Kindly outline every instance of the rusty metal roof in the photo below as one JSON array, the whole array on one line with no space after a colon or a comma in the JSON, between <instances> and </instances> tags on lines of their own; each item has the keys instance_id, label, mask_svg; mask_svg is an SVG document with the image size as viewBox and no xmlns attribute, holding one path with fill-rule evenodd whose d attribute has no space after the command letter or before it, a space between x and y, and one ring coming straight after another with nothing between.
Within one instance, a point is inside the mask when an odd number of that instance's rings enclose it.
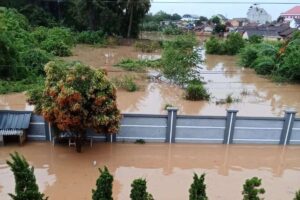
<instances>
[{"instance_id":1,"label":"rusty metal roof","mask_svg":"<svg viewBox=\"0 0 300 200\"><path fill-rule=\"evenodd\" d=\"M25 111L16 111L4 110L0 110L0 130L15 129L15 130L26 129L29 127L30 120L31 116L31 112Z\"/></svg>"}]
</instances>

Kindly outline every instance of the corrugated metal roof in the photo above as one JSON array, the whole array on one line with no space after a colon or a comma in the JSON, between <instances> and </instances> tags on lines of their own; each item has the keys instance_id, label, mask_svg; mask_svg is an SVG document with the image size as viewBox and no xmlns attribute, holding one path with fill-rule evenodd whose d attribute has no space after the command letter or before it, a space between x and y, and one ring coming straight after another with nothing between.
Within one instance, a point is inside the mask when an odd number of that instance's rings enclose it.
<instances>
[{"instance_id":1,"label":"corrugated metal roof","mask_svg":"<svg viewBox=\"0 0 300 200\"><path fill-rule=\"evenodd\" d=\"M9 129L8 130L0 129L0 135L6 135L4 136L9 135L23 135L23 130Z\"/></svg>"},{"instance_id":2,"label":"corrugated metal roof","mask_svg":"<svg viewBox=\"0 0 300 200\"><path fill-rule=\"evenodd\" d=\"M27 129L29 126L31 116L31 112L21 111L15 111L5 110L1 110L0 113L0 130L9 129Z\"/></svg>"}]
</instances>

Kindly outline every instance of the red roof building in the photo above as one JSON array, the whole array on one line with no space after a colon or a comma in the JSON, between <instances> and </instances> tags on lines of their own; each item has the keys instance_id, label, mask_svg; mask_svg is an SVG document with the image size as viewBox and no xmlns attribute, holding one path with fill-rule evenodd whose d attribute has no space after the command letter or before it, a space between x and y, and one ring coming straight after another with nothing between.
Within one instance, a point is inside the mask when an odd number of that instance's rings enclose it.
<instances>
[{"instance_id":1,"label":"red roof building","mask_svg":"<svg viewBox=\"0 0 300 200\"><path fill-rule=\"evenodd\" d=\"M282 14L280 15L284 17L286 21L291 21L293 19L300 19L300 6L296 6L291 9L283 13L280 13Z\"/></svg>"}]
</instances>

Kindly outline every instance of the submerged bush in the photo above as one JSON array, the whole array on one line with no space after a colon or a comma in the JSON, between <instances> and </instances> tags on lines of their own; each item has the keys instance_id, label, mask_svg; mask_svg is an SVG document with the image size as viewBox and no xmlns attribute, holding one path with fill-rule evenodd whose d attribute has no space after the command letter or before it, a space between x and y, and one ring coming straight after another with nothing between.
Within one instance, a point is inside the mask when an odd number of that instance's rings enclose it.
<instances>
[{"instance_id":1,"label":"submerged bush","mask_svg":"<svg viewBox=\"0 0 300 200\"><path fill-rule=\"evenodd\" d=\"M139 60L127 59L123 59L122 61L115 65L115 66L123 68L125 70L130 71L134 71L141 72L145 71L147 67L152 68L159 68L161 65L161 60Z\"/></svg>"},{"instance_id":2,"label":"submerged bush","mask_svg":"<svg viewBox=\"0 0 300 200\"><path fill-rule=\"evenodd\" d=\"M77 39L76 39L78 43L91 44L105 44L107 38L103 31L99 30L100 31L83 31L77 34Z\"/></svg>"},{"instance_id":3,"label":"submerged bush","mask_svg":"<svg viewBox=\"0 0 300 200\"><path fill-rule=\"evenodd\" d=\"M131 187L132 187L130 195L131 200L153 200L153 198L151 194L147 192L147 183L145 179L136 179L132 182Z\"/></svg>"},{"instance_id":4,"label":"submerged bush","mask_svg":"<svg viewBox=\"0 0 300 200\"><path fill-rule=\"evenodd\" d=\"M243 186L243 190L242 192L243 196L243 200L260 200L262 199L258 196L261 194L264 194L265 192L266 191L262 188L258 188L261 186L261 179L257 178L258 177L254 177L250 179L249 180L248 178Z\"/></svg>"},{"instance_id":5,"label":"submerged bush","mask_svg":"<svg viewBox=\"0 0 300 200\"><path fill-rule=\"evenodd\" d=\"M212 37L205 43L206 53L211 54L224 54L225 52L224 46L222 41L221 41L215 37L214 36Z\"/></svg>"},{"instance_id":6,"label":"submerged bush","mask_svg":"<svg viewBox=\"0 0 300 200\"><path fill-rule=\"evenodd\" d=\"M168 26L163 29L163 33L167 35L178 35L183 34L183 30L175 26L171 25Z\"/></svg>"},{"instance_id":7,"label":"submerged bush","mask_svg":"<svg viewBox=\"0 0 300 200\"><path fill-rule=\"evenodd\" d=\"M187 86L186 93L186 99L194 101L203 100L209 100L210 96L207 91L204 87L202 83L191 83Z\"/></svg>"},{"instance_id":8,"label":"submerged bush","mask_svg":"<svg viewBox=\"0 0 300 200\"><path fill-rule=\"evenodd\" d=\"M155 51L161 48L162 47L162 43L158 41L144 40L143 41L139 41L135 42L134 46L135 46L136 49L141 51L143 52L150 53Z\"/></svg>"},{"instance_id":9,"label":"submerged bush","mask_svg":"<svg viewBox=\"0 0 300 200\"><path fill-rule=\"evenodd\" d=\"M96 186L97 186L96 190L92 190L92 200L113 200L112 195L113 177L110 173L107 167L105 166L103 170L101 169L99 169L100 173L100 175L96 182Z\"/></svg>"},{"instance_id":10,"label":"submerged bush","mask_svg":"<svg viewBox=\"0 0 300 200\"><path fill-rule=\"evenodd\" d=\"M265 75L271 75L275 67L275 61L272 57L264 56L262 57L258 57L254 62L252 65L255 70L258 74Z\"/></svg>"},{"instance_id":11,"label":"submerged bush","mask_svg":"<svg viewBox=\"0 0 300 200\"><path fill-rule=\"evenodd\" d=\"M193 182L189 190L189 200L207 200L208 198L206 194L206 186L204 182L205 180L205 174L203 174L200 176L199 176L195 173L194 172Z\"/></svg>"},{"instance_id":12,"label":"submerged bush","mask_svg":"<svg viewBox=\"0 0 300 200\"><path fill-rule=\"evenodd\" d=\"M134 83L133 77L125 75L125 76L119 79L114 79L113 81L117 87L124 89L130 92L133 92L138 90L139 88L135 82Z\"/></svg>"}]
</instances>

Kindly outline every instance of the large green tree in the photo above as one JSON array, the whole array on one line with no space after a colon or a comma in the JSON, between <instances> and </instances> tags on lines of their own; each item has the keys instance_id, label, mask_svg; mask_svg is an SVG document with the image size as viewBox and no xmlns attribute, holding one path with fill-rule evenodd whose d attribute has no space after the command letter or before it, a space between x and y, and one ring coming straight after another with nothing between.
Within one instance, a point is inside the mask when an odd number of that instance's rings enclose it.
<instances>
[{"instance_id":1,"label":"large green tree","mask_svg":"<svg viewBox=\"0 0 300 200\"><path fill-rule=\"evenodd\" d=\"M44 197L44 194L40 193L39 190L34 173L34 168L29 166L29 165L25 158L17 153L13 153L15 154L10 154L12 160L11 161L7 161L7 163L11 169L14 175L16 185L15 186L15 194L9 194L12 199L15 200L44 200L48 199Z\"/></svg>"},{"instance_id":2,"label":"large green tree","mask_svg":"<svg viewBox=\"0 0 300 200\"><path fill-rule=\"evenodd\" d=\"M30 91L28 100L30 104L34 104L36 112L43 115L45 119L55 125L59 130L73 132L75 138L77 151L81 153L81 144L85 134L85 130L89 128L94 130L99 133L114 134L118 132L120 117L120 113L116 104L116 89L107 78L105 73L102 69L94 70L79 62L66 63L61 61L57 61L55 62L50 62L45 66L46 77L45 86L46 87Z\"/></svg>"}]
</instances>

